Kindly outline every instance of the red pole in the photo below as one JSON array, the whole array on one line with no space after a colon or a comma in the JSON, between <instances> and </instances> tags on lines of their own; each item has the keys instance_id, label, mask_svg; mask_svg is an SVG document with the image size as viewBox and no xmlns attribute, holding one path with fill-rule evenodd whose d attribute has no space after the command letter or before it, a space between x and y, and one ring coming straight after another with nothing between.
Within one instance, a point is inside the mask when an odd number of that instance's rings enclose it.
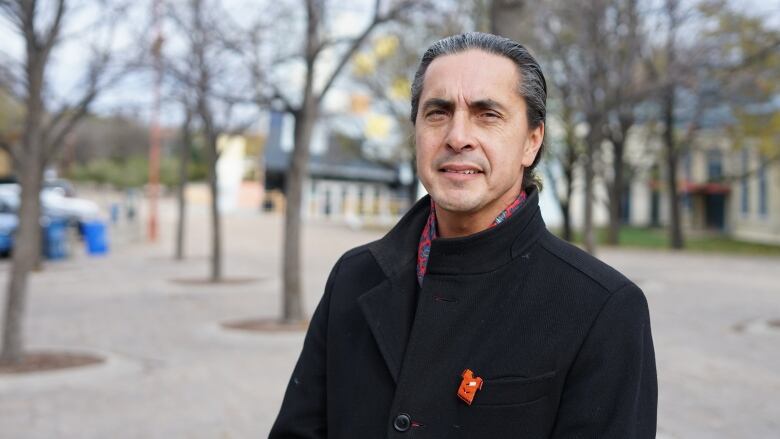
<instances>
[{"instance_id":1,"label":"red pole","mask_svg":"<svg viewBox=\"0 0 780 439\"><path fill-rule=\"evenodd\" d=\"M161 0L153 0L153 10L155 26L155 38L152 49L154 60L155 75L153 104L150 123L149 179L149 210L148 239L153 242L157 240L158 228L158 212L157 208L159 189L160 147L161 135L159 122L160 108L160 92L162 80L162 69L161 50L163 41L161 20L160 18Z\"/></svg>"}]
</instances>

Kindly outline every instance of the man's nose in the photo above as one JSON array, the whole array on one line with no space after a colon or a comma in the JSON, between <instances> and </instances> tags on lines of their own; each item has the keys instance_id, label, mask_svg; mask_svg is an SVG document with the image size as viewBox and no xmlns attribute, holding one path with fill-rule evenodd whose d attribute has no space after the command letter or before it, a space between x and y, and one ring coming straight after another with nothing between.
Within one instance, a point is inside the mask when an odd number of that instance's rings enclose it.
<instances>
[{"instance_id":1,"label":"man's nose","mask_svg":"<svg viewBox=\"0 0 780 439\"><path fill-rule=\"evenodd\" d=\"M473 136L473 128L467 111L455 111L451 120L449 130L447 134L446 141L447 147L457 152L458 152L464 149L473 149L475 145L475 140Z\"/></svg>"}]
</instances>

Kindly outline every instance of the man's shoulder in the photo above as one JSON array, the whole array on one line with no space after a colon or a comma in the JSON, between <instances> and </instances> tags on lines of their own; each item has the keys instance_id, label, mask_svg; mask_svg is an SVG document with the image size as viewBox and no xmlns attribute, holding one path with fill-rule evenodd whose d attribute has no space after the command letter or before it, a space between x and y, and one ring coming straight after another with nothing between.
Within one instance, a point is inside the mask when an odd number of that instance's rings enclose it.
<instances>
[{"instance_id":1,"label":"man's shoulder","mask_svg":"<svg viewBox=\"0 0 780 439\"><path fill-rule=\"evenodd\" d=\"M333 266L328 282L332 293L332 300L339 303L350 303L358 296L370 290L385 280L388 277L372 253L372 242L350 249L344 253Z\"/></svg>"},{"instance_id":2,"label":"man's shoulder","mask_svg":"<svg viewBox=\"0 0 780 439\"><path fill-rule=\"evenodd\" d=\"M554 260L559 261L556 273L561 281L569 281L575 278L586 280L607 295L633 283L624 275L609 265L576 246L557 237L547 231L540 240L540 244Z\"/></svg>"},{"instance_id":3,"label":"man's shoulder","mask_svg":"<svg viewBox=\"0 0 780 439\"><path fill-rule=\"evenodd\" d=\"M363 263L373 260L371 253L371 248L377 241L373 241L347 250L339 259L336 265L343 267L348 267Z\"/></svg>"},{"instance_id":4,"label":"man's shoulder","mask_svg":"<svg viewBox=\"0 0 780 439\"><path fill-rule=\"evenodd\" d=\"M353 248L343 253L334 266L333 271L335 276L342 277L346 276L349 277L359 276L364 278L369 277L373 278L385 275L374 254L374 248L380 240L376 240Z\"/></svg>"}]
</instances>

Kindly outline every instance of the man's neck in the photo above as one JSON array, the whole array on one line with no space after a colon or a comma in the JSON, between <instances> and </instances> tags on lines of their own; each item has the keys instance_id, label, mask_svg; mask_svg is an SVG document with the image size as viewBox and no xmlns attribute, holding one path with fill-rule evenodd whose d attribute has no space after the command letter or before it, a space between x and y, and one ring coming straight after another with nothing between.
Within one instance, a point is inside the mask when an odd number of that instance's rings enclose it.
<instances>
[{"instance_id":1,"label":"man's neck","mask_svg":"<svg viewBox=\"0 0 780 439\"><path fill-rule=\"evenodd\" d=\"M495 221L497 216L505 209L519 196L519 192L512 195L507 195L503 196L477 211L473 212L465 212L449 211L436 204L436 214L437 232L440 238L452 238L468 236L482 231L489 228Z\"/></svg>"}]
</instances>

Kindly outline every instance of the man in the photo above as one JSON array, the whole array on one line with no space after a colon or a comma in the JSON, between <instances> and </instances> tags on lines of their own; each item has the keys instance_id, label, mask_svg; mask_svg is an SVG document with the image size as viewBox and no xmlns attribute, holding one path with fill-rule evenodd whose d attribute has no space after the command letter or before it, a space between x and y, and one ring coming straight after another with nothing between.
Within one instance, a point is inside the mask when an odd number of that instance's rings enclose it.
<instances>
[{"instance_id":1,"label":"man","mask_svg":"<svg viewBox=\"0 0 780 439\"><path fill-rule=\"evenodd\" d=\"M647 303L640 289L622 275L577 248L554 237L546 229L539 212L537 188L532 171L539 160L544 134L546 87L541 68L524 47L506 38L473 32L438 41L424 54L412 85L412 121L415 125L418 174L430 195L419 201L382 240L348 251L335 265L313 318L270 438L655 438L657 382Z\"/></svg>"}]
</instances>

